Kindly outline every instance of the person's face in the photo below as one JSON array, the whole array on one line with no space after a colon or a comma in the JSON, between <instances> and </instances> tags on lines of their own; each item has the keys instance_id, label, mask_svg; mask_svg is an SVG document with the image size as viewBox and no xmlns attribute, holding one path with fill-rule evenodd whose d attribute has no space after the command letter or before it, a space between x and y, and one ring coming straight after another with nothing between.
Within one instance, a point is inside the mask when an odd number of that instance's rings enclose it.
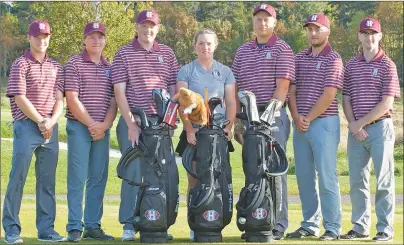
<instances>
[{"instance_id":1,"label":"person's face","mask_svg":"<svg viewBox=\"0 0 404 245\"><path fill-rule=\"evenodd\" d=\"M328 37L330 33L330 31L327 27L323 26L318 26L314 24L309 24L306 28L308 43L313 47L319 47L323 45L324 43L328 42Z\"/></svg>"},{"instance_id":2,"label":"person's face","mask_svg":"<svg viewBox=\"0 0 404 245\"><path fill-rule=\"evenodd\" d=\"M136 26L136 31L138 36L138 40L142 43L153 43L156 37L159 30L159 25L155 25L153 22L147 21L139 25L138 23Z\"/></svg>"},{"instance_id":3,"label":"person's face","mask_svg":"<svg viewBox=\"0 0 404 245\"><path fill-rule=\"evenodd\" d=\"M30 48L32 52L39 53L46 53L46 51L49 45L50 35L46 34L41 34L35 37L30 35L28 35L28 39L30 44Z\"/></svg>"},{"instance_id":4,"label":"person's face","mask_svg":"<svg viewBox=\"0 0 404 245\"><path fill-rule=\"evenodd\" d=\"M199 59L200 58L213 58L213 55L215 50L217 46L217 44L215 40L215 35L213 34L202 34L198 36L196 43L194 46L195 51L197 54Z\"/></svg>"},{"instance_id":5,"label":"person's face","mask_svg":"<svg viewBox=\"0 0 404 245\"><path fill-rule=\"evenodd\" d=\"M372 30L364 30L360 32L358 32L358 38L363 48L368 50L371 49L377 49L382 38L382 33L377 33L376 31Z\"/></svg>"},{"instance_id":6,"label":"person's face","mask_svg":"<svg viewBox=\"0 0 404 245\"><path fill-rule=\"evenodd\" d=\"M100 32L93 32L86 36L84 40L85 49L86 49L88 53L101 53L105 47L106 41L105 35Z\"/></svg>"},{"instance_id":7,"label":"person's face","mask_svg":"<svg viewBox=\"0 0 404 245\"><path fill-rule=\"evenodd\" d=\"M257 36L261 36L265 37L270 35L273 31L273 30L276 25L276 19L270 15L270 14L265 11L258 11L253 17L253 23L254 31Z\"/></svg>"}]
</instances>

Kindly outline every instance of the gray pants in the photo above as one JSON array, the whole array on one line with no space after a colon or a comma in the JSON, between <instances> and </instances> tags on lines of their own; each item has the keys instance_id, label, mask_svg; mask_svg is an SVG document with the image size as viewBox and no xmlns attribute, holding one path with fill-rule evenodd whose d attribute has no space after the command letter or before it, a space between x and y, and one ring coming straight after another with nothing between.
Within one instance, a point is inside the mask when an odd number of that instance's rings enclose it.
<instances>
[{"instance_id":1,"label":"gray pants","mask_svg":"<svg viewBox=\"0 0 404 245\"><path fill-rule=\"evenodd\" d=\"M139 188L136 186L129 185L126 181L123 180L121 186L121 199L119 211L119 221L123 226L123 230L133 230L133 226L132 223L134 215L137 195ZM128 138L128 127L123 117L121 116L118 123L116 130L117 138L120 150L122 154L130 147L131 147L131 143Z\"/></svg>"},{"instance_id":2,"label":"gray pants","mask_svg":"<svg viewBox=\"0 0 404 245\"><path fill-rule=\"evenodd\" d=\"M84 217L84 224L86 228L94 229L101 227L101 220L103 213L103 201L108 175L109 153L109 144L110 134L108 129L103 140L93 141L87 127L78 121L68 119L66 126L68 141L68 161L67 184L68 218L68 223L66 226L66 231L77 230L81 231L83 225L82 221L83 215L83 198L84 184L86 187Z\"/></svg>"},{"instance_id":3,"label":"gray pants","mask_svg":"<svg viewBox=\"0 0 404 245\"><path fill-rule=\"evenodd\" d=\"M26 120L17 120L14 124L14 135L12 161L12 165L4 201L2 224L5 232L21 233L21 226L19 216L23 191L33 153L35 152L36 160L35 164L36 184L36 226L38 231L38 235L51 235L54 231L54 224L56 213L55 190L55 177L59 151L58 140L58 125L53 126L53 133L49 142L45 144L45 140L42 135L36 123L28 119Z\"/></svg>"},{"instance_id":4,"label":"gray pants","mask_svg":"<svg viewBox=\"0 0 404 245\"><path fill-rule=\"evenodd\" d=\"M375 203L376 209L377 223L376 228L378 232L384 232L390 235L394 235L394 231L393 227L394 221L395 197L394 164L394 146L395 138L394 127L392 119L385 119L377 123L363 127L369 135L365 141L359 141L349 133L348 140L348 151L350 182L350 194L352 205L352 214L351 221L353 225L353 230L362 234L369 234L370 230L371 212L370 185L369 181L370 175L370 167L369 160L372 159L376 176L376 198Z\"/></svg>"},{"instance_id":5,"label":"gray pants","mask_svg":"<svg viewBox=\"0 0 404 245\"><path fill-rule=\"evenodd\" d=\"M338 146L340 139L340 124L339 115L322 118L318 118L312 121L309 128L306 132L299 132L294 125L293 141L297 183L298 183L299 194L302 205L303 220L300 226L319 237L321 216L323 216L323 221L325 229L339 235L341 228L341 208L340 193L336 168Z\"/></svg>"}]
</instances>

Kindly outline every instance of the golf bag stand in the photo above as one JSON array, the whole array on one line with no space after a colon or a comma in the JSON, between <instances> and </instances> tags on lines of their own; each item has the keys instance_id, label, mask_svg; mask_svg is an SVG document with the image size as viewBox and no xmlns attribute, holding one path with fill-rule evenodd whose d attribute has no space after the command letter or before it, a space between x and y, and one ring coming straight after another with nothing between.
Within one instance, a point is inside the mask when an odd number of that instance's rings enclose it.
<instances>
[{"instance_id":1,"label":"golf bag stand","mask_svg":"<svg viewBox=\"0 0 404 245\"><path fill-rule=\"evenodd\" d=\"M237 213L237 225L240 231L245 231L246 235L246 242L273 242L272 231L277 221L282 205L282 183L281 176L286 173L288 169L288 165L285 153L281 146L275 140L271 134L271 129L268 124L263 122L257 124L257 120L250 121L251 112L245 111L246 115L239 117L248 120L247 126L243 136L244 143L242 149L243 169L245 176L245 187L241 189L239 200L236 205ZM252 101L255 103L255 98L240 99L244 110L256 110L256 104L251 104L244 105L243 102ZM241 95L246 97L255 96L250 91Z\"/></svg>"},{"instance_id":2,"label":"golf bag stand","mask_svg":"<svg viewBox=\"0 0 404 245\"><path fill-rule=\"evenodd\" d=\"M222 237L221 230L230 223L233 212L233 200L232 183L231 168L229 160L229 153L228 142L223 129L224 125L229 121L222 117L223 120L214 120L215 115L211 115L211 122L210 126L200 128L196 135L197 141L196 145L188 144L182 156L183 165L186 170L191 176L197 180L196 186L188 191L188 222L190 229L194 231L194 238L196 242L222 242ZM195 171L192 162L196 162Z\"/></svg>"}]
</instances>

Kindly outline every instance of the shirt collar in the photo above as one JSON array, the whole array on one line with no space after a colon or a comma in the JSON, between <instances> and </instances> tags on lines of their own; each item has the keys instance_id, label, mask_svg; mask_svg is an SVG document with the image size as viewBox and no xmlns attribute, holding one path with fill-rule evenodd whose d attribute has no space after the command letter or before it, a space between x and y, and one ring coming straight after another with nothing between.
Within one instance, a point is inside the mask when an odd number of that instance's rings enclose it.
<instances>
[{"instance_id":1,"label":"shirt collar","mask_svg":"<svg viewBox=\"0 0 404 245\"><path fill-rule=\"evenodd\" d=\"M137 38L139 37L135 36L132 42L132 44L135 50L142 49L144 49L139 42ZM152 47L152 51L155 52L160 51L160 48L158 43L155 39Z\"/></svg>"},{"instance_id":2,"label":"shirt collar","mask_svg":"<svg viewBox=\"0 0 404 245\"><path fill-rule=\"evenodd\" d=\"M274 45L275 45L275 44L279 39L279 37L275 34L273 34L265 44L265 46L270 47ZM258 43L256 38L253 42L252 47L254 49L258 47Z\"/></svg>"},{"instance_id":3,"label":"shirt collar","mask_svg":"<svg viewBox=\"0 0 404 245\"><path fill-rule=\"evenodd\" d=\"M84 49L81 54L83 58L84 61L89 62L95 63L91 60L91 58L88 53L86 49ZM104 65L108 65L108 63L105 58L101 55L101 63Z\"/></svg>"},{"instance_id":4,"label":"shirt collar","mask_svg":"<svg viewBox=\"0 0 404 245\"><path fill-rule=\"evenodd\" d=\"M327 43L325 47L323 49L318 55L319 56L325 56L331 52L332 51L332 47L331 47L330 43ZM306 55L308 55L312 54L312 47L311 47L307 50Z\"/></svg>"},{"instance_id":5,"label":"shirt collar","mask_svg":"<svg viewBox=\"0 0 404 245\"><path fill-rule=\"evenodd\" d=\"M39 61L35 59L29 49L24 52L24 57L34 62L39 62ZM48 60L48 57L46 53L45 56L45 57L43 61L44 62Z\"/></svg>"},{"instance_id":6,"label":"shirt collar","mask_svg":"<svg viewBox=\"0 0 404 245\"><path fill-rule=\"evenodd\" d=\"M372 62L378 61L382 60L385 54L383 50L380 47L378 51L378 53L369 61ZM366 60L363 54L363 53L359 56L359 60L361 61L365 61Z\"/></svg>"}]
</instances>

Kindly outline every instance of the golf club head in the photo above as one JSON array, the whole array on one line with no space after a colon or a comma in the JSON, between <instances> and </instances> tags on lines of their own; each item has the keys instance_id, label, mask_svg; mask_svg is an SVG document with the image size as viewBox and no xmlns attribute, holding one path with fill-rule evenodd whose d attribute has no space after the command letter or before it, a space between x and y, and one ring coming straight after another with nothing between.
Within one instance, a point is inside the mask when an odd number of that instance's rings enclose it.
<instances>
[{"instance_id":1,"label":"golf club head","mask_svg":"<svg viewBox=\"0 0 404 245\"><path fill-rule=\"evenodd\" d=\"M256 103L256 98L254 94L254 93L247 91L239 91L238 94L239 99L244 108L248 118L248 123L251 125L258 125L262 122L260 122L259 115Z\"/></svg>"},{"instance_id":2,"label":"golf club head","mask_svg":"<svg viewBox=\"0 0 404 245\"><path fill-rule=\"evenodd\" d=\"M219 125L225 120L226 120L226 118L224 114L222 113L215 113L213 116L212 123L210 124Z\"/></svg>"},{"instance_id":3,"label":"golf club head","mask_svg":"<svg viewBox=\"0 0 404 245\"><path fill-rule=\"evenodd\" d=\"M213 98L209 99L208 104L210 113L209 118L209 123L212 124L214 119L213 120L214 114L214 112L215 108L220 104L221 106L223 102L222 98L216 97L211 97Z\"/></svg>"},{"instance_id":4,"label":"golf club head","mask_svg":"<svg viewBox=\"0 0 404 245\"><path fill-rule=\"evenodd\" d=\"M265 109L260 118L261 122L269 126L274 123L275 113L278 106L281 101L280 101L276 99L271 99L268 103Z\"/></svg>"},{"instance_id":5,"label":"golf club head","mask_svg":"<svg viewBox=\"0 0 404 245\"><path fill-rule=\"evenodd\" d=\"M153 89L152 92L152 97L154 102L155 102L157 110L157 115L159 119L159 123L161 123L163 120L165 112L167 108L168 101L170 98L170 97L168 93L165 89Z\"/></svg>"},{"instance_id":6,"label":"golf club head","mask_svg":"<svg viewBox=\"0 0 404 245\"><path fill-rule=\"evenodd\" d=\"M136 114L140 119L141 124L140 126L141 128L145 128L149 127L149 125L147 117L143 109L136 107L135 107L131 109L131 113L135 116Z\"/></svg>"}]
</instances>

